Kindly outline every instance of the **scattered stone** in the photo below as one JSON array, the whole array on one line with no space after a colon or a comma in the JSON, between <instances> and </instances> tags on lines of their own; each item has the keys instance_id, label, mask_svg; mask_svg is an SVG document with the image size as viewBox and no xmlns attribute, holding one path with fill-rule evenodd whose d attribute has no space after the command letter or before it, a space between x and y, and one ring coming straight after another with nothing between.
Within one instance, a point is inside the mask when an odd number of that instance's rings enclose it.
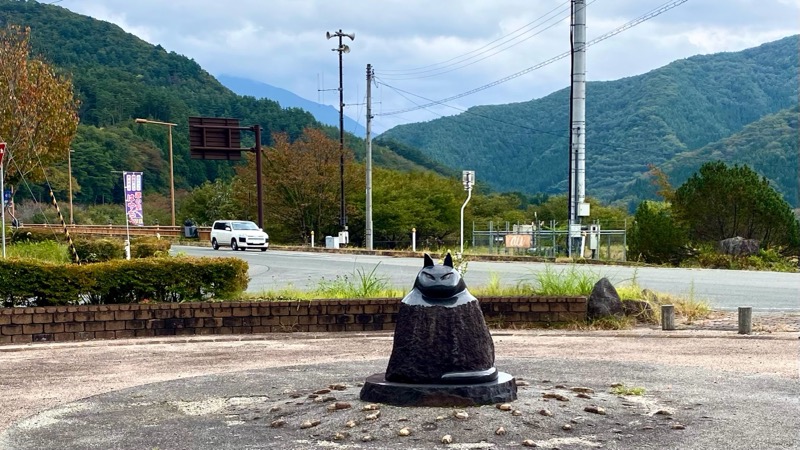
<instances>
[{"instance_id":1,"label":"scattered stone","mask_svg":"<svg viewBox=\"0 0 800 450\"><path fill-rule=\"evenodd\" d=\"M530 386L530 384L529 382L524 380L517 379L515 380L516 386Z\"/></svg>"},{"instance_id":2,"label":"scattered stone","mask_svg":"<svg viewBox=\"0 0 800 450\"><path fill-rule=\"evenodd\" d=\"M367 420L377 420L380 416L381 413L380 410L379 410L369 414L364 418Z\"/></svg>"},{"instance_id":3,"label":"scattered stone","mask_svg":"<svg viewBox=\"0 0 800 450\"><path fill-rule=\"evenodd\" d=\"M434 419L437 421L441 421L445 419L445 417L443 416L438 416Z\"/></svg>"},{"instance_id":4,"label":"scattered stone","mask_svg":"<svg viewBox=\"0 0 800 450\"><path fill-rule=\"evenodd\" d=\"M521 416L523 415L522 411L516 409L512 411L512 416Z\"/></svg>"},{"instance_id":5,"label":"scattered stone","mask_svg":"<svg viewBox=\"0 0 800 450\"><path fill-rule=\"evenodd\" d=\"M592 397L589 395L585 393L581 392L576 395L576 397L581 398L587 399L591 399Z\"/></svg>"},{"instance_id":6,"label":"scattered stone","mask_svg":"<svg viewBox=\"0 0 800 450\"><path fill-rule=\"evenodd\" d=\"M642 430L653 430L654 428L655 427L651 426L647 425L649 426L644 426L643 425Z\"/></svg>"},{"instance_id":7,"label":"scattered stone","mask_svg":"<svg viewBox=\"0 0 800 450\"><path fill-rule=\"evenodd\" d=\"M321 423L319 420L315 420L311 421L312 420L305 420L300 426L301 429L306 429L314 427L320 424Z\"/></svg>"},{"instance_id":8,"label":"scattered stone","mask_svg":"<svg viewBox=\"0 0 800 450\"><path fill-rule=\"evenodd\" d=\"M269 409L269 412L276 412L281 410L282 409L278 406L274 406Z\"/></svg>"},{"instance_id":9,"label":"scattered stone","mask_svg":"<svg viewBox=\"0 0 800 450\"><path fill-rule=\"evenodd\" d=\"M444 444L450 444L454 441L453 440L451 435L444 435L441 440L441 443Z\"/></svg>"},{"instance_id":10,"label":"scattered stone","mask_svg":"<svg viewBox=\"0 0 800 450\"><path fill-rule=\"evenodd\" d=\"M657 415L670 416L673 414L672 411L664 409L662 409L657 411L653 414Z\"/></svg>"},{"instance_id":11,"label":"scattered stone","mask_svg":"<svg viewBox=\"0 0 800 450\"><path fill-rule=\"evenodd\" d=\"M737 237L730 238L719 241L719 252L723 254L738 256L750 256L758 253L759 249L759 241L752 239L746 239L737 236Z\"/></svg>"},{"instance_id":12,"label":"scattered stone","mask_svg":"<svg viewBox=\"0 0 800 450\"><path fill-rule=\"evenodd\" d=\"M495 434L500 436L506 434L506 432L505 428L501 426L495 430Z\"/></svg>"},{"instance_id":13,"label":"scattered stone","mask_svg":"<svg viewBox=\"0 0 800 450\"><path fill-rule=\"evenodd\" d=\"M589 405L584 408L584 411L596 414L602 415L606 415L606 413L605 409L599 406L593 405Z\"/></svg>"},{"instance_id":14,"label":"scattered stone","mask_svg":"<svg viewBox=\"0 0 800 450\"><path fill-rule=\"evenodd\" d=\"M551 383L551 381L549 380L543 380L540 382L545 383Z\"/></svg>"},{"instance_id":15,"label":"scattered stone","mask_svg":"<svg viewBox=\"0 0 800 450\"><path fill-rule=\"evenodd\" d=\"M543 398L550 399L555 399L559 401L565 402L569 402L569 398L561 394L555 393L543 393Z\"/></svg>"},{"instance_id":16,"label":"scattered stone","mask_svg":"<svg viewBox=\"0 0 800 450\"><path fill-rule=\"evenodd\" d=\"M526 447L537 447L537 445L533 440L527 439L523 441L522 442L521 444Z\"/></svg>"},{"instance_id":17,"label":"scattered stone","mask_svg":"<svg viewBox=\"0 0 800 450\"><path fill-rule=\"evenodd\" d=\"M569 431L573 428L571 424L567 423L567 424L562 425L562 430Z\"/></svg>"},{"instance_id":18,"label":"scattered stone","mask_svg":"<svg viewBox=\"0 0 800 450\"><path fill-rule=\"evenodd\" d=\"M282 419L278 419L271 422L270 426L273 428L278 428L283 426L286 422L285 420L281 418Z\"/></svg>"},{"instance_id":19,"label":"scattered stone","mask_svg":"<svg viewBox=\"0 0 800 450\"><path fill-rule=\"evenodd\" d=\"M335 402L334 405L336 410L340 410L347 409L351 408L351 404L348 402Z\"/></svg>"},{"instance_id":20,"label":"scattered stone","mask_svg":"<svg viewBox=\"0 0 800 450\"><path fill-rule=\"evenodd\" d=\"M323 397L317 397L313 399L314 404L315 403L323 403L324 400Z\"/></svg>"},{"instance_id":21,"label":"scattered stone","mask_svg":"<svg viewBox=\"0 0 800 450\"><path fill-rule=\"evenodd\" d=\"M616 382L610 385L611 388L615 388L624 386L624 383Z\"/></svg>"},{"instance_id":22,"label":"scattered stone","mask_svg":"<svg viewBox=\"0 0 800 450\"><path fill-rule=\"evenodd\" d=\"M455 411L453 415L454 417L458 419L463 420L467 419L469 416L467 412L465 411Z\"/></svg>"},{"instance_id":23,"label":"scattered stone","mask_svg":"<svg viewBox=\"0 0 800 450\"><path fill-rule=\"evenodd\" d=\"M297 393L293 393L289 396L294 399L301 397L301 394Z\"/></svg>"},{"instance_id":24,"label":"scattered stone","mask_svg":"<svg viewBox=\"0 0 800 450\"><path fill-rule=\"evenodd\" d=\"M574 424L578 424L583 422L585 420L583 417L579 416L576 417L571 419L570 422Z\"/></svg>"},{"instance_id":25,"label":"scattered stone","mask_svg":"<svg viewBox=\"0 0 800 450\"><path fill-rule=\"evenodd\" d=\"M622 430L618 429L612 429L611 432L617 434L621 434L622 432Z\"/></svg>"},{"instance_id":26,"label":"scattered stone","mask_svg":"<svg viewBox=\"0 0 800 450\"><path fill-rule=\"evenodd\" d=\"M312 394L321 395L328 394L332 391L329 389L321 389L316 391Z\"/></svg>"},{"instance_id":27,"label":"scattered stone","mask_svg":"<svg viewBox=\"0 0 800 450\"><path fill-rule=\"evenodd\" d=\"M348 428L352 428L356 426L358 424L355 421L351 420L350 420L344 425Z\"/></svg>"},{"instance_id":28,"label":"scattered stone","mask_svg":"<svg viewBox=\"0 0 800 450\"><path fill-rule=\"evenodd\" d=\"M364 385L364 383L362 382L358 382L354 385L356 385L356 387L363 387Z\"/></svg>"},{"instance_id":29,"label":"scattered stone","mask_svg":"<svg viewBox=\"0 0 800 450\"><path fill-rule=\"evenodd\" d=\"M376 404L367 404L362 407L362 411L371 411L378 410L380 409L380 405Z\"/></svg>"},{"instance_id":30,"label":"scattered stone","mask_svg":"<svg viewBox=\"0 0 800 450\"><path fill-rule=\"evenodd\" d=\"M333 436L334 441L335 440L342 440L346 438L347 436L348 435L338 432Z\"/></svg>"},{"instance_id":31,"label":"scattered stone","mask_svg":"<svg viewBox=\"0 0 800 450\"><path fill-rule=\"evenodd\" d=\"M340 383L336 383L338 384L333 384L329 385L329 387L331 390L342 391L347 389L347 385Z\"/></svg>"},{"instance_id":32,"label":"scattered stone","mask_svg":"<svg viewBox=\"0 0 800 450\"><path fill-rule=\"evenodd\" d=\"M322 401L325 402L335 401L337 400L335 396L324 396L326 397L322 397Z\"/></svg>"},{"instance_id":33,"label":"scattered stone","mask_svg":"<svg viewBox=\"0 0 800 450\"><path fill-rule=\"evenodd\" d=\"M582 393L591 394L595 392L593 389L586 387L574 387L573 386L572 391L578 393Z\"/></svg>"},{"instance_id":34,"label":"scattered stone","mask_svg":"<svg viewBox=\"0 0 800 450\"><path fill-rule=\"evenodd\" d=\"M559 384L554 386L557 389L567 389L569 388L565 385Z\"/></svg>"},{"instance_id":35,"label":"scattered stone","mask_svg":"<svg viewBox=\"0 0 800 450\"><path fill-rule=\"evenodd\" d=\"M336 409L336 405L333 403L332 403L328 405L327 408L328 411L335 411Z\"/></svg>"},{"instance_id":36,"label":"scattered stone","mask_svg":"<svg viewBox=\"0 0 800 450\"><path fill-rule=\"evenodd\" d=\"M369 442L373 440L373 437L370 435L364 435L361 437L361 441L364 442Z\"/></svg>"},{"instance_id":37,"label":"scattered stone","mask_svg":"<svg viewBox=\"0 0 800 450\"><path fill-rule=\"evenodd\" d=\"M496 405L496 408L503 411L508 411L512 410L512 405L508 403L503 403L505 404L500 404Z\"/></svg>"},{"instance_id":38,"label":"scattered stone","mask_svg":"<svg viewBox=\"0 0 800 450\"><path fill-rule=\"evenodd\" d=\"M320 395L316 394L312 393L313 394L309 394L307 398L312 399L314 399L318 397Z\"/></svg>"},{"instance_id":39,"label":"scattered stone","mask_svg":"<svg viewBox=\"0 0 800 450\"><path fill-rule=\"evenodd\" d=\"M398 431L398 435L401 436L408 436L411 434L411 430L407 427L405 427Z\"/></svg>"},{"instance_id":40,"label":"scattered stone","mask_svg":"<svg viewBox=\"0 0 800 450\"><path fill-rule=\"evenodd\" d=\"M405 422L409 421L409 419L404 417L402 418L397 419L398 422Z\"/></svg>"},{"instance_id":41,"label":"scattered stone","mask_svg":"<svg viewBox=\"0 0 800 450\"><path fill-rule=\"evenodd\" d=\"M543 409L539 411L539 413L540 415L548 417L552 416L553 414L550 410L546 409Z\"/></svg>"},{"instance_id":42,"label":"scattered stone","mask_svg":"<svg viewBox=\"0 0 800 450\"><path fill-rule=\"evenodd\" d=\"M679 423L676 423L672 424L671 428L675 430L683 430L685 429L685 425Z\"/></svg>"}]
</instances>

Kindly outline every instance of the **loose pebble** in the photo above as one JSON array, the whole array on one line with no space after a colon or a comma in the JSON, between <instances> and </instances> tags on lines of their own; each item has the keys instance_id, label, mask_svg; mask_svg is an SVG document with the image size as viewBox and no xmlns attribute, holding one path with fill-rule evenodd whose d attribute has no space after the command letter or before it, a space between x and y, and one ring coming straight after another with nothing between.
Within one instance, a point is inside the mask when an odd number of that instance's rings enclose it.
<instances>
[{"instance_id":1,"label":"loose pebble","mask_svg":"<svg viewBox=\"0 0 800 450\"><path fill-rule=\"evenodd\" d=\"M518 380L515 381L516 386L530 386L530 383L527 381L518 379Z\"/></svg>"},{"instance_id":2,"label":"loose pebble","mask_svg":"<svg viewBox=\"0 0 800 450\"><path fill-rule=\"evenodd\" d=\"M282 409L278 406L274 406L269 409L269 412L276 412L281 410Z\"/></svg>"},{"instance_id":3,"label":"loose pebble","mask_svg":"<svg viewBox=\"0 0 800 450\"><path fill-rule=\"evenodd\" d=\"M349 428L352 428L356 426L356 422L352 420L348 420L350 421L346 422L345 426Z\"/></svg>"},{"instance_id":4,"label":"loose pebble","mask_svg":"<svg viewBox=\"0 0 800 450\"><path fill-rule=\"evenodd\" d=\"M624 384L623 383L615 382L610 385L611 388L615 388L624 386Z\"/></svg>"},{"instance_id":5,"label":"loose pebble","mask_svg":"<svg viewBox=\"0 0 800 450\"><path fill-rule=\"evenodd\" d=\"M453 414L455 418L463 420L467 419L469 416L467 412L465 411L457 411Z\"/></svg>"},{"instance_id":6,"label":"loose pebble","mask_svg":"<svg viewBox=\"0 0 800 450\"><path fill-rule=\"evenodd\" d=\"M340 384L335 384L329 385L329 387L331 390L342 391L347 389L347 385L339 383Z\"/></svg>"},{"instance_id":7,"label":"loose pebble","mask_svg":"<svg viewBox=\"0 0 800 450\"><path fill-rule=\"evenodd\" d=\"M270 425L273 428L277 428L282 426L286 423L284 419L279 419L272 421Z\"/></svg>"},{"instance_id":8,"label":"loose pebble","mask_svg":"<svg viewBox=\"0 0 800 450\"><path fill-rule=\"evenodd\" d=\"M398 435L401 436L408 436L411 434L411 430L409 428L405 427L398 431Z\"/></svg>"},{"instance_id":9,"label":"loose pebble","mask_svg":"<svg viewBox=\"0 0 800 450\"><path fill-rule=\"evenodd\" d=\"M563 426L562 424L562 429L566 431L568 431L572 430L573 426L570 424L564 424Z\"/></svg>"},{"instance_id":10,"label":"loose pebble","mask_svg":"<svg viewBox=\"0 0 800 450\"><path fill-rule=\"evenodd\" d=\"M590 388L586 387L572 387L572 391L578 393L584 393L589 394L594 393L594 390Z\"/></svg>"},{"instance_id":11,"label":"loose pebble","mask_svg":"<svg viewBox=\"0 0 800 450\"><path fill-rule=\"evenodd\" d=\"M316 403L323 403L324 400L323 397L315 397L317 398L313 398L313 402Z\"/></svg>"},{"instance_id":12,"label":"loose pebble","mask_svg":"<svg viewBox=\"0 0 800 450\"><path fill-rule=\"evenodd\" d=\"M548 417L552 416L553 414L550 410L546 409L543 409L539 411L539 413L540 415Z\"/></svg>"},{"instance_id":13,"label":"loose pebble","mask_svg":"<svg viewBox=\"0 0 800 450\"><path fill-rule=\"evenodd\" d=\"M506 432L505 428L501 426L495 430L495 434L498 435L505 435L506 433Z\"/></svg>"},{"instance_id":14,"label":"loose pebble","mask_svg":"<svg viewBox=\"0 0 800 450\"><path fill-rule=\"evenodd\" d=\"M300 426L301 429L305 429L314 427L320 424L321 423L319 420L315 420L311 421L312 420L305 420Z\"/></svg>"},{"instance_id":15,"label":"loose pebble","mask_svg":"<svg viewBox=\"0 0 800 450\"><path fill-rule=\"evenodd\" d=\"M550 399L555 399L564 402L568 402L569 398L561 394L553 393L543 393L543 398Z\"/></svg>"},{"instance_id":16,"label":"loose pebble","mask_svg":"<svg viewBox=\"0 0 800 450\"><path fill-rule=\"evenodd\" d=\"M685 429L685 425L678 423L674 423L671 428L675 430L683 430Z\"/></svg>"},{"instance_id":17,"label":"loose pebble","mask_svg":"<svg viewBox=\"0 0 800 450\"><path fill-rule=\"evenodd\" d=\"M569 388L565 385L559 384L554 386L557 389L567 389Z\"/></svg>"},{"instance_id":18,"label":"loose pebble","mask_svg":"<svg viewBox=\"0 0 800 450\"><path fill-rule=\"evenodd\" d=\"M537 445L533 440L527 439L523 441L522 440L522 445L526 447L537 447Z\"/></svg>"},{"instance_id":19,"label":"loose pebble","mask_svg":"<svg viewBox=\"0 0 800 450\"><path fill-rule=\"evenodd\" d=\"M593 405L589 405L591 406L585 406L584 411L596 414L602 415L606 415L606 413L605 409L599 406Z\"/></svg>"},{"instance_id":20,"label":"loose pebble","mask_svg":"<svg viewBox=\"0 0 800 450\"><path fill-rule=\"evenodd\" d=\"M333 437L334 440L342 440L346 438L347 437L346 435L339 432L337 432Z\"/></svg>"},{"instance_id":21,"label":"loose pebble","mask_svg":"<svg viewBox=\"0 0 800 450\"><path fill-rule=\"evenodd\" d=\"M496 405L497 409L499 409L503 411L508 411L512 410L512 405L507 403L503 403L505 404L500 404Z\"/></svg>"},{"instance_id":22,"label":"loose pebble","mask_svg":"<svg viewBox=\"0 0 800 450\"><path fill-rule=\"evenodd\" d=\"M592 398L589 394L585 393L578 393L576 396L576 397L586 399L590 399Z\"/></svg>"},{"instance_id":23,"label":"loose pebble","mask_svg":"<svg viewBox=\"0 0 800 450\"><path fill-rule=\"evenodd\" d=\"M511 414L513 415L511 416L521 416L523 415L522 411L518 410L513 410Z\"/></svg>"},{"instance_id":24,"label":"loose pebble","mask_svg":"<svg viewBox=\"0 0 800 450\"><path fill-rule=\"evenodd\" d=\"M340 410L347 409L351 408L351 404L348 402L335 402L334 405L336 410Z\"/></svg>"},{"instance_id":25,"label":"loose pebble","mask_svg":"<svg viewBox=\"0 0 800 450\"><path fill-rule=\"evenodd\" d=\"M370 435L364 435L361 437L361 441L364 442L369 442L373 440L373 437Z\"/></svg>"},{"instance_id":26,"label":"loose pebble","mask_svg":"<svg viewBox=\"0 0 800 450\"><path fill-rule=\"evenodd\" d=\"M328 405L327 408L328 411L335 411L337 409L335 404L332 403Z\"/></svg>"},{"instance_id":27,"label":"loose pebble","mask_svg":"<svg viewBox=\"0 0 800 450\"><path fill-rule=\"evenodd\" d=\"M375 420L379 418L381 413L380 410L379 410L369 414L364 418L367 420Z\"/></svg>"},{"instance_id":28,"label":"loose pebble","mask_svg":"<svg viewBox=\"0 0 800 450\"><path fill-rule=\"evenodd\" d=\"M362 411L370 411L379 410L380 408L381 407L377 404L367 404L369 405L365 405L362 407Z\"/></svg>"},{"instance_id":29,"label":"loose pebble","mask_svg":"<svg viewBox=\"0 0 800 450\"><path fill-rule=\"evenodd\" d=\"M312 394L319 395L329 394L332 391L329 389L321 389L316 391Z\"/></svg>"},{"instance_id":30,"label":"loose pebble","mask_svg":"<svg viewBox=\"0 0 800 450\"><path fill-rule=\"evenodd\" d=\"M662 409L657 411L653 414L658 415L670 416L673 414L672 411L666 410L667 409Z\"/></svg>"},{"instance_id":31,"label":"loose pebble","mask_svg":"<svg viewBox=\"0 0 800 450\"><path fill-rule=\"evenodd\" d=\"M453 441L453 439L451 435L444 435L441 440L441 443L444 444L451 444Z\"/></svg>"},{"instance_id":32,"label":"loose pebble","mask_svg":"<svg viewBox=\"0 0 800 450\"><path fill-rule=\"evenodd\" d=\"M445 419L445 416L438 416L434 419L437 421L441 421Z\"/></svg>"}]
</instances>

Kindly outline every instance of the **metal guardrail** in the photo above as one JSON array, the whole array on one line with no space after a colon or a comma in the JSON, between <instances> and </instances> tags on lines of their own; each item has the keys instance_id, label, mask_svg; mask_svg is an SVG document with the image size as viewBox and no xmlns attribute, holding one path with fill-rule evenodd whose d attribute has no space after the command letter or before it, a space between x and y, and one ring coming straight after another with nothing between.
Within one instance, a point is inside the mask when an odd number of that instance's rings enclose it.
<instances>
[{"instance_id":1,"label":"metal guardrail","mask_svg":"<svg viewBox=\"0 0 800 450\"><path fill-rule=\"evenodd\" d=\"M94 235L117 236L146 236L179 237L184 237L184 226L135 226L127 227L123 225L67 225L67 228L71 234L78 235ZM24 224L20 228L47 229L51 229L56 233L61 233L63 229L62 225L50 224ZM197 227L199 240L206 240L210 239L210 227Z\"/></svg>"}]
</instances>

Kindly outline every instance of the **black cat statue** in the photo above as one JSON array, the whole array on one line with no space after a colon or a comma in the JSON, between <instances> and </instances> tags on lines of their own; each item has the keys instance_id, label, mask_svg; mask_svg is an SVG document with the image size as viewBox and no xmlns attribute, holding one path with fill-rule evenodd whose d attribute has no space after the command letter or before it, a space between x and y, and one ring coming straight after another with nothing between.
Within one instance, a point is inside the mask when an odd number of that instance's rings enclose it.
<instances>
[{"instance_id":1,"label":"black cat statue","mask_svg":"<svg viewBox=\"0 0 800 450\"><path fill-rule=\"evenodd\" d=\"M362 400L400 405L449 406L465 406L510 401L516 399L516 386L514 378L494 368L494 345L477 299L470 294L460 273L454 268L451 255L447 254L442 265L436 265L426 253L423 268L418 274L411 292L402 300L396 321L393 349L385 374L377 374L368 378L361 392Z\"/></svg>"}]
</instances>

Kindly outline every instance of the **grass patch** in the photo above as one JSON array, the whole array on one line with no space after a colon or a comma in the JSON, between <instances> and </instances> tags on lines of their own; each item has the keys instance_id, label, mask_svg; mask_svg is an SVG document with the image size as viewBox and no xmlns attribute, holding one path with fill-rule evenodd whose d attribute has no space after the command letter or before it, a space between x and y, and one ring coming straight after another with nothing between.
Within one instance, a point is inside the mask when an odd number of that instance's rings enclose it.
<instances>
[{"instance_id":1,"label":"grass patch","mask_svg":"<svg viewBox=\"0 0 800 450\"><path fill-rule=\"evenodd\" d=\"M66 263L70 262L67 246L63 244L53 241L44 241L40 242L21 242L6 246L6 254L8 258L32 259L54 263Z\"/></svg>"},{"instance_id":2,"label":"grass patch","mask_svg":"<svg viewBox=\"0 0 800 450\"><path fill-rule=\"evenodd\" d=\"M571 265L561 270L557 270L551 265L546 265L544 271L533 273L533 281L527 280L522 280L517 285L517 291L521 293L533 294L547 296L588 296L591 292L595 284L600 277L591 271L579 270L575 265Z\"/></svg>"},{"instance_id":3,"label":"grass patch","mask_svg":"<svg viewBox=\"0 0 800 450\"><path fill-rule=\"evenodd\" d=\"M642 387L629 387L621 384L612 387L611 392L612 393L619 396L641 396L645 394L646 390Z\"/></svg>"}]
</instances>

